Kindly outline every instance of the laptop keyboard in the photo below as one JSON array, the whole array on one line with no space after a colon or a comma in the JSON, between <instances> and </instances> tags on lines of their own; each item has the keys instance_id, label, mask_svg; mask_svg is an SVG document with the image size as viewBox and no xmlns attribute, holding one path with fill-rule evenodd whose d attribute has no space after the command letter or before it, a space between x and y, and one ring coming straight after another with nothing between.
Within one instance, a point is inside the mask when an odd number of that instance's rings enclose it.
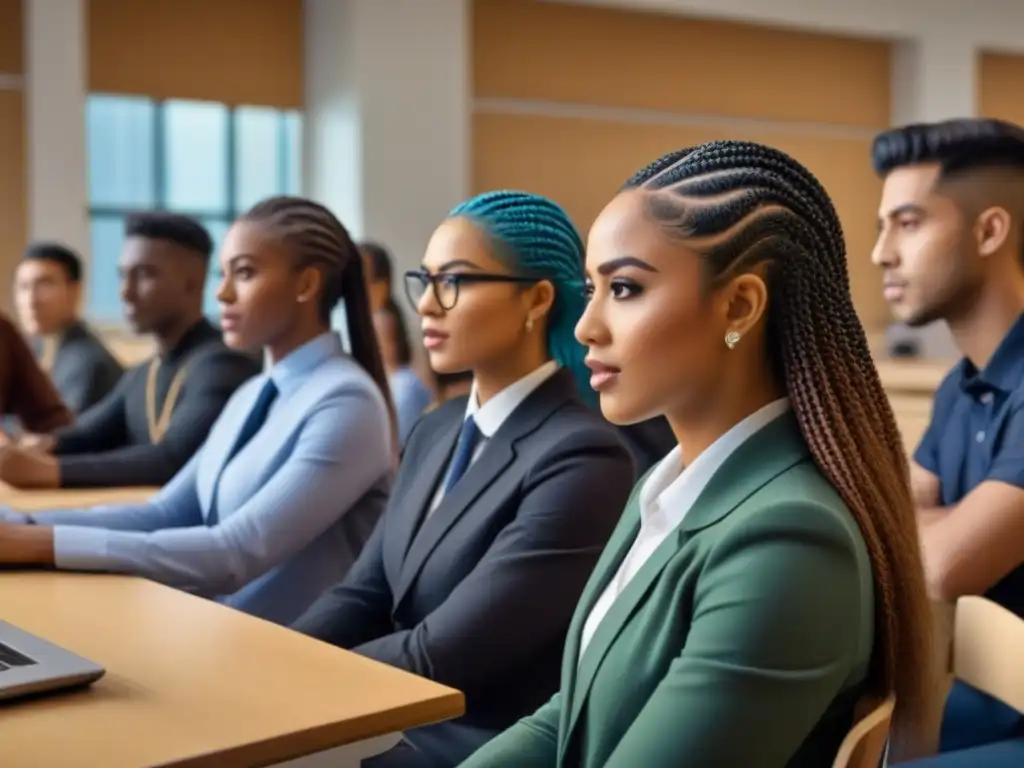
<instances>
[{"instance_id":1,"label":"laptop keyboard","mask_svg":"<svg viewBox=\"0 0 1024 768\"><path fill-rule=\"evenodd\" d=\"M28 657L11 647L0 642L0 673L14 667L21 667L33 665L37 663L35 660Z\"/></svg>"}]
</instances>

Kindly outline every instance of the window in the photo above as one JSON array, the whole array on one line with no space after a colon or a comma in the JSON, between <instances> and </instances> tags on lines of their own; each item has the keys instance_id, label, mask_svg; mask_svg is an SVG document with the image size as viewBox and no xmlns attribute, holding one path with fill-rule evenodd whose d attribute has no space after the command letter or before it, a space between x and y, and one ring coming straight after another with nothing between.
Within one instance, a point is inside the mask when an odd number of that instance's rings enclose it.
<instances>
[{"instance_id":1,"label":"window","mask_svg":"<svg viewBox=\"0 0 1024 768\"><path fill-rule=\"evenodd\" d=\"M174 211L195 217L207 227L218 248L232 220L258 200L274 194L299 194L301 185L301 116L298 112L248 106L233 108L218 103L177 100L157 101L148 98L96 94L87 101L88 180L92 254L87 301L88 315L101 321L118 321L122 319L117 273L125 217L129 212L150 209ZM212 269L206 297L207 313L215 314L216 269Z\"/></svg>"}]
</instances>

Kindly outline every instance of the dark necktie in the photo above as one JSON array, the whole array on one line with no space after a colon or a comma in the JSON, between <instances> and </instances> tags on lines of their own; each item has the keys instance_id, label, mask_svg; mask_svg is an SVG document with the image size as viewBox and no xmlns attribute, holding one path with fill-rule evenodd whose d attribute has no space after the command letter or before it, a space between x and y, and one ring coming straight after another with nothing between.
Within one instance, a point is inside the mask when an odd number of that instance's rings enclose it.
<instances>
[{"instance_id":1,"label":"dark necktie","mask_svg":"<svg viewBox=\"0 0 1024 768\"><path fill-rule=\"evenodd\" d=\"M218 523L217 498L220 479L227 466L231 461L254 436L265 422L271 407L276 398L278 391L272 379L268 378L259 393L230 451L226 456L214 486L211 498L211 505L207 517L208 526Z\"/></svg>"},{"instance_id":2,"label":"dark necktie","mask_svg":"<svg viewBox=\"0 0 1024 768\"><path fill-rule=\"evenodd\" d=\"M444 492L446 496L467 470L471 462L474 451L482 435L472 416L468 416L463 423L455 450L450 464Z\"/></svg>"}]
</instances>

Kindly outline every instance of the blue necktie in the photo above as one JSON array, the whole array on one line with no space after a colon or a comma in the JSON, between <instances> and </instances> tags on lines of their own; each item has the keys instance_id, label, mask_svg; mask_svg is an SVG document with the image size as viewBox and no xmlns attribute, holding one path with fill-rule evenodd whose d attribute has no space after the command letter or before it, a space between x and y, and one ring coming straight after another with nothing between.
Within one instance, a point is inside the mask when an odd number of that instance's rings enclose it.
<instances>
[{"instance_id":1,"label":"blue necktie","mask_svg":"<svg viewBox=\"0 0 1024 768\"><path fill-rule=\"evenodd\" d=\"M226 456L214 485L211 498L211 505L207 515L207 524L212 526L218 522L217 504L217 497L220 479L225 469L230 462L254 436L265 422L271 407L277 396L278 390L272 379L268 378L258 395L236 438L231 450Z\"/></svg>"},{"instance_id":2,"label":"blue necktie","mask_svg":"<svg viewBox=\"0 0 1024 768\"><path fill-rule=\"evenodd\" d=\"M471 462L474 451L482 435L471 415L464 420L450 465L444 491L446 496L467 470Z\"/></svg>"}]
</instances>

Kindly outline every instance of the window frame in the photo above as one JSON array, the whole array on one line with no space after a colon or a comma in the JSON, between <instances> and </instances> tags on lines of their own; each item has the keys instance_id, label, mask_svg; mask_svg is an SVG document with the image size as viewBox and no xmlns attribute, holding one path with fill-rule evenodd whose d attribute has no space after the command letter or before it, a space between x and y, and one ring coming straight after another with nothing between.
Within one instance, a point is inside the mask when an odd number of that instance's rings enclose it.
<instances>
[{"instance_id":1,"label":"window frame","mask_svg":"<svg viewBox=\"0 0 1024 768\"><path fill-rule=\"evenodd\" d=\"M132 213L147 210L172 212L195 218L206 226L211 222L228 226L243 212L238 205L239 194L237 173L239 160L238 113L247 109L267 109L276 112L276 157L277 194L285 194L291 177L296 173L301 185L302 180L303 146L300 138L297 156L290 158L288 121L293 115L298 118L301 138L301 122L304 116L301 110L246 104L239 105L192 99L163 99L118 93L90 92L87 96L87 102L95 97L104 98L146 99L153 107L151 162L152 196L154 203L151 207L143 206L100 205L93 203L90 189L87 204L87 214L91 241L94 223L97 218L123 218ZM222 210L168 206L167 171L167 133L165 125L168 106L176 103L215 104L226 108L224 158L226 178L226 207ZM98 315L95 325L116 331L126 327L122 316L117 319ZM83 303L87 313L93 314L92 292L88 284ZM95 254L91 254L87 282L94 279ZM91 175L93 159L90 152L87 158L87 172ZM211 269L210 280L216 272ZM215 252L221 243L215 243Z\"/></svg>"}]
</instances>

